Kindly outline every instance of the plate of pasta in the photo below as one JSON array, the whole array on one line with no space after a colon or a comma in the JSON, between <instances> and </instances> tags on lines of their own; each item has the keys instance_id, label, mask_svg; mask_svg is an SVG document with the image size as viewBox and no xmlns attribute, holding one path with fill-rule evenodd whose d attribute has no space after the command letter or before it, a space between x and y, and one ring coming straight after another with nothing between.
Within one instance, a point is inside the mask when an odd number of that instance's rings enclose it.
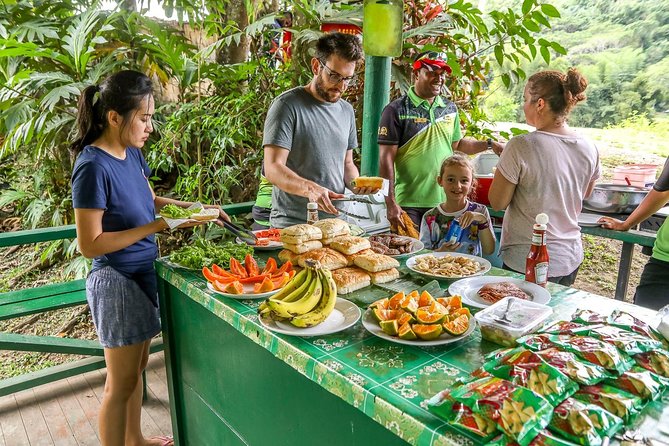
<instances>
[{"instance_id":1,"label":"plate of pasta","mask_svg":"<svg viewBox=\"0 0 669 446\"><path fill-rule=\"evenodd\" d=\"M418 255L407 259L406 265L410 270L427 277L439 279L459 279L465 277L469 277L483 275L491 269L491 263L486 259L472 255L453 252L432 252L434 253Z\"/></svg>"}]
</instances>

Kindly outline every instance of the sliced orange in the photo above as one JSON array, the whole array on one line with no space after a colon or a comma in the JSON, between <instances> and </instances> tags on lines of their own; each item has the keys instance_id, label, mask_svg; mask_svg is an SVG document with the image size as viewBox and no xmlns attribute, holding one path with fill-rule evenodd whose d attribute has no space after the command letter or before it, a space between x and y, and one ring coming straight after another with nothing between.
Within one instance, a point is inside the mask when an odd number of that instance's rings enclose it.
<instances>
[{"instance_id":1,"label":"sliced orange","mask_svg":"<svg viewBox=\"0 0 669 446\"><path fill-rule=\"evenodd\" d=\"M470 322L468 315L463 314L450 321L444 322L443 327L449 335L457 336L461 335L465 333L469 327Z\"/></svg>"},{"instance_id":2,"label":"sliced orange","mask_svg":"<svg viewBox=\"0 0 669 446\"><path fill-rule=\"evenodd\" d=\"M395 310L401 308L401 303L405 298L405 293L403 292L398 292L398 293L394 295L389 299L388 308L388 309Z\"/></svg>"},{"instance_id":3,"label":"sliced orange","mask_svg":"<svg viewBox=\"0 0 669 446\"><path fill-rule=\"evenodd\" d=\"M435 300L433 296L427 291L423 291L420 295L419 299L418 300L418 305L419 307L430 306Z\"/></svg>"},{"instance_id":4,"label":"sliced orange","mask_svg":"<svg viewBox=\"0 0 669 446\"><path fill-rule=\"evenodd\" d=\"M411 327L414 332L420 339L427 340L432 340L436 339L440 336L443 331L442 324L415 324Z\"/></svg>"}]
</instances>

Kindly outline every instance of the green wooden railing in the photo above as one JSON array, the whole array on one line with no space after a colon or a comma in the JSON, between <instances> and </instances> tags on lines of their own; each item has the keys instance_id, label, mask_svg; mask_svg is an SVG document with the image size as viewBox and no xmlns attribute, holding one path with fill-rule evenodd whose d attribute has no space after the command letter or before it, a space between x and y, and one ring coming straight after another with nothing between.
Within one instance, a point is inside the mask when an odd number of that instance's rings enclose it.
<instances>
[{"instance_id":1,"label":"green wooden railing","mask_svg":"<svg viewBox=\"0 0 669 446\"><path fill-rule=\"evenodd\" d=\"M92 357L5 379L0 381L0 397L15 392L101 368L105 366L103 349L98 341L76 339L53 336L37 336L0 332L0 349L7 350L86 355ZM62 308L86 304L85 280L80 279L61 283L50 284L39 287L0 293L0 321ZM56 240L76 238L76 230L74 225L3 233L0 234L0 248ZM251 212L252 201L222 206L226 213L233 216ZM152 342L151 353L164 349L162 339L157 339Z\"/></svg>"}]
</instances>

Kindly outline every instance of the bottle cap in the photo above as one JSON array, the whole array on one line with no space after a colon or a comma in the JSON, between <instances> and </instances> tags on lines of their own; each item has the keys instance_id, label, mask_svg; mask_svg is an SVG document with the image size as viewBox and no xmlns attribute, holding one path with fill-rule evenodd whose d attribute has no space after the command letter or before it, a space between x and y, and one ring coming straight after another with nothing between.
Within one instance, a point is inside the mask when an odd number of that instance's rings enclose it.
<instances>
[{"instance_id":1,"label":"bottle cap","mask_svg":"<svg viewBox=\"0 0 669 446\"><path fill-rule=\"evenodd\" d=\"M307 205L307 209L310 210L317 210L318 208L318 204L314 202L309 202Z\"/></svg>"},{"instance_id":2,"label":"bottle cap","mask_svg":"<svg viewBox=\"0 0 669 446\"><path fill-rule=\"evenodd\" d=\"M548 215L544 213L541 213L536 216L535 221L535 226L534 224L535 229L546 230L549 219Z\"/></svg>"}]
</instances>

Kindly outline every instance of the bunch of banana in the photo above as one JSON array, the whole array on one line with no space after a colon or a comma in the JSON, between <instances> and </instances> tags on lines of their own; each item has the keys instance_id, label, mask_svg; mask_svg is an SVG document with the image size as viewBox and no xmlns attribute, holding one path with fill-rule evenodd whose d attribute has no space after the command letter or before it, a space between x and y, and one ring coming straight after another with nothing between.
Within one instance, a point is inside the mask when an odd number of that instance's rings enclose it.
<instances>
[{"instance_id":1,"label":"bunch of banana","mask_svg":"<svg viewBox=\"0 0 669 446\"><path fill-rule=\"evenodd\" d=\"M288 321L297 327L304 328L317 325L325 320L332 312L335 306L337 289L330 272L322 268L318 262L314 262L298 273L289 283L259 306L258 311L261 317L268 317L277 321Z\"/></svg>"}]
</instances>

